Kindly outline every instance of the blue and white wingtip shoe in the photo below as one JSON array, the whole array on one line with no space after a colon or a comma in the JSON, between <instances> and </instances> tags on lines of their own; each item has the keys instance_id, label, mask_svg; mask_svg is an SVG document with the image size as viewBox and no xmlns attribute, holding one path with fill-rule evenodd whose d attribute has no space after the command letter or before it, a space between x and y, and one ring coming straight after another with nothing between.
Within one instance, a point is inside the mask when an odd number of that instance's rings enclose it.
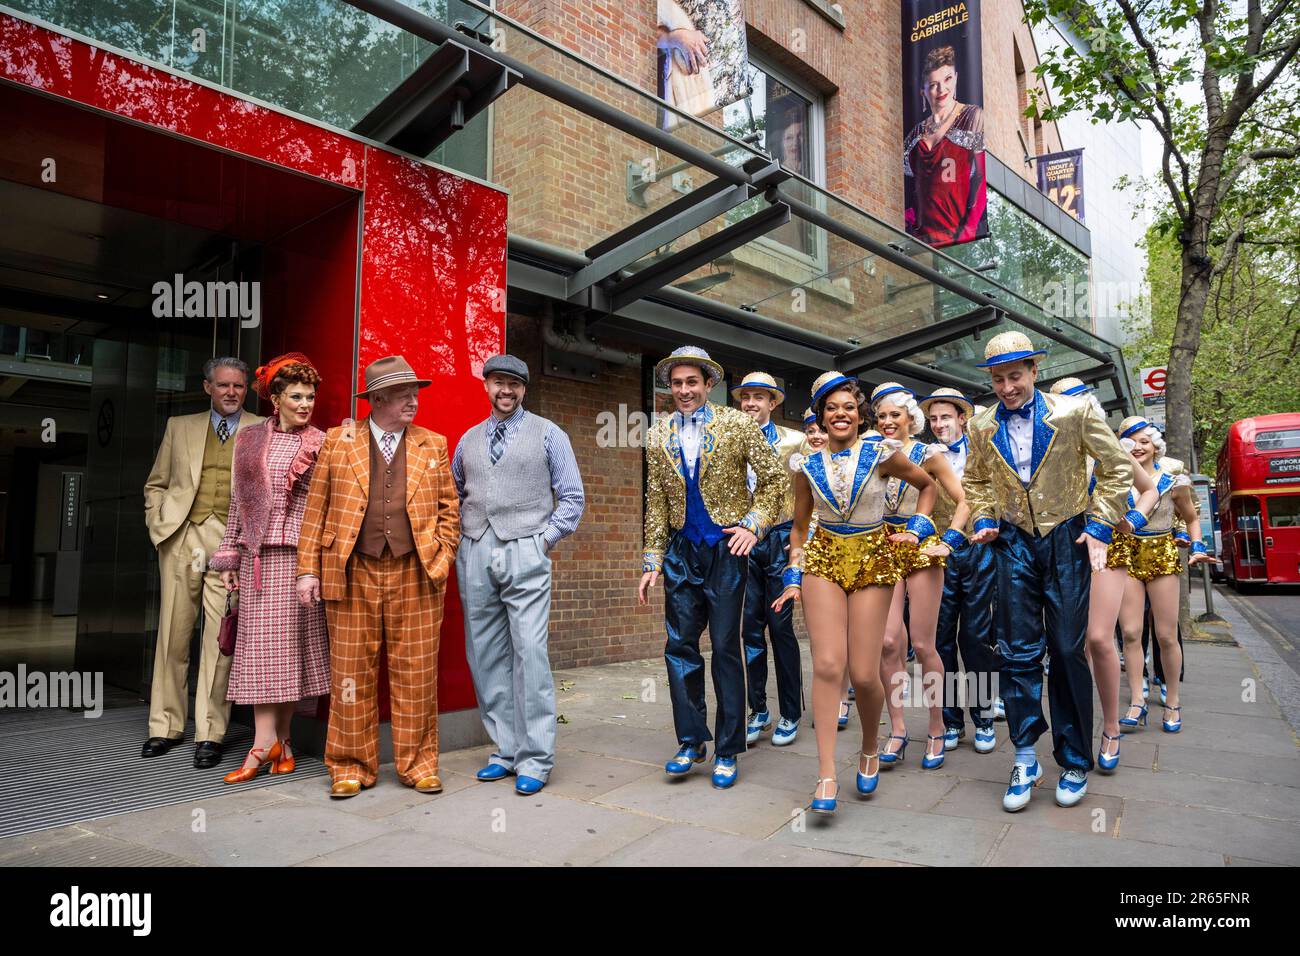
<instances>
[{"instance_id":1,"label":"blue and white wingtip shoe","mask_svg":"<svg viewBox=\"0 0 1300 956\"><path fill-rule=\"evenodd\" d=\"M1042 776L1041 764L1037 760L1031 765L1026 765L1018 762L1014 764L1008 787L1003 799L1004 810L1015 813L1029 803L1033 787L1039 782Z\"/></svg>"},{"instance_id":2,"label":"blue and white wingtip shoe","mask_svg":"<svg viewBox=\"0 0 1300 956\"><path fill-rule=\"evenodd\" d=\"M991 753L996 747L996 734L994 728L990 727L986 728L976 728L973 741L975 751L982 754Z\"/></svg>"},{"instance_id":3,"label":"blue and white wingtip shoe","mask_svg":"<svg viewBox=\"0 0 1300 956\"><path fill-rule=\"evenodd\" d=\"M772 729L772 724L769 712L765 710L760 712L751 712L746 728L746 741L747 745L755 743L761 738L762 734Z\"/></svg>"},{"instance_id":4,"label":"blue and white wingtip shoe","mask_svg":"<svg viewBox=\"0 0 1300 956\"><path fill-rule=\"evenodd\" d=\"M716 757L712 777L712 785L719 789L727 789L735 784L738 772L737 761L736 757Z\"/></svg>"},{"instance_id":5,"label":"blue and white wingtip shoe","mask_svg":"<svg viewBox=\"0 0 1300 956\"><path fill-rule=\"evenodd\" d=\"M485 766L476 772L476 779L483 781L494 781L502 779L510 775L511 771L503 765L495 763L490 763Z\"/></svg>"},{"instance_id":6,"label":"blue and white wingtip shoe","mask_svg":"<svg viewBox=\"0 0 1300 956\"><path fill-rule=\"evenodd\" d=\"M965 736L965 728L947 727L944 733L944 750L948 751L957 749L960 739Z\"/></svg>"},{"instance_id":7,"label":"blue and white wingtip shoe","mask_svg":"<svg viewBox=\"0 0 1300 956\"><path fill-rule=\"evenodd\" d=\"M995 721L999 720L1006 721L1006 716L1005 707L1003 699L1000 696L995 699L993 717Z\"/></svg>"},{"instance_id":8,"label":"blue and white wingtip shoe","mask_svg":"<svg viewBox=\"0 0 1300 956\"><path fill-rule=\"evenodd\" d=\"M515 787L517 793L521 795L531 795L540 792L545 785L545 781L522 774L517 776Z\"/></svg>"},{"instance_id":9,"label":"blue and white wingtip shoe","mask_svg":"<svg viewBox=\"0 0 1300 956\"><path fill-rule=\"evenodd\" d=\"M1087 773L1076 769L1070 769L1061 774L1056 791L1056 803L1063 807L1070 807L1079 803L1086 794L1087 788Z\"/></svg>"},{"instance_id":10,"label":"blue and white wingtip shoe","mask_svg":"<svg viewBox=\"0 0 1300 956\"><path fill-rule=\"evenodd\" d=\"M673 776L679 776L689 773L695 764L703 762L706 758L707 750L707 744L683 744L675 756L666 763L664 768L666 773Z\"/></svg>"},{"instance_id":11,"label":"blue and white wingtip shoe","mask_svg":"<svg viewBox=\"0 0 1300 956\"><path fill-rule=\"evenodd\" d=\"M776 746L787 746L795 741L798 731L798 722L782 717L778 722L772 737L772 743Z\"/></svg>"}]
</instances>

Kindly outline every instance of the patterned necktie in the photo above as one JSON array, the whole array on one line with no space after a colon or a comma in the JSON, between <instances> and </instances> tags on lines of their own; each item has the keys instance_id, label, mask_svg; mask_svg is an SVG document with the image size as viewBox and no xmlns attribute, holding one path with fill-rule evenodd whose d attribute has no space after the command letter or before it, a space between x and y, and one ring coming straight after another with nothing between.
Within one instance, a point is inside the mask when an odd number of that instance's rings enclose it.
<instances>
[{"instance_id":1,"label":"patterned necktie","mask_svg":"<svg viewBox=\"0 0 1300 956\"><path fill-rule=\"evenodd\" d=\"M496 426L491 438L489 451L491 463L495 465L498 461L503 453L506 427L506 422L500 421Z\"/></svg>"},{"instance_id":2,"label":"patterned necktie","mask_svg":"<svg viewBox=\"0 0 1300 956\"><path fill-rule=\"evenodd\" d=\"M391 463L394 454L395 446L395 435L390 432L384 432L381 438L381 452L386 463Z\"/></svg>"},{"instance_id":3,"label":"patterned necktie","mask_svg":"<svg viewBox=\"0 0 1300 956\"><path fill-rule=\"evenodd\" d=\"M226 442L229 436L229 427L225 419L223 417L220 421L216 430L217 437L222 444Z\"/></svg>"}]
</instances>

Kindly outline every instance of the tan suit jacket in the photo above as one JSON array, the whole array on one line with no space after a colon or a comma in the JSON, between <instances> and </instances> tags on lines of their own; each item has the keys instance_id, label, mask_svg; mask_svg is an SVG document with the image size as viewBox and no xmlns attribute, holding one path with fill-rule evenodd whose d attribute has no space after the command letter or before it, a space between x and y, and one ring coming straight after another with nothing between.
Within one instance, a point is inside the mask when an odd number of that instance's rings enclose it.
<instances>
[{"instance_id":1,"label":"tan suit jacket","mask_svg":"<svg viewBox=\"0 0 1300 956\"><path fill-rule=\"evenodd\" d=\"M155 548L177 531L192 509L199 485L207 429L211 427L211 408L199 413L171 417L168 421L164 436L144 488L146 526ZM241 414L236 434L263 421L262 417L245 410Z\"/></svg>"},{"instance_id":2,"label":"tan suit jacket","mask_svg":"<svg viewBox=\"0 0 1300 956\"><path fill-rule=\"evenodd\" d=\"M357 541L369 499L371 432L368 419L329 429L316 461L299 538L297 574L319 576L323 600L342 601L346 595L346 568ZM459 500L452 477L445 436L412 424L405 430L407 493L406 508L420 562L436 587L445 583L458 546L460 533Z\"/></svg>"}]
</instances>

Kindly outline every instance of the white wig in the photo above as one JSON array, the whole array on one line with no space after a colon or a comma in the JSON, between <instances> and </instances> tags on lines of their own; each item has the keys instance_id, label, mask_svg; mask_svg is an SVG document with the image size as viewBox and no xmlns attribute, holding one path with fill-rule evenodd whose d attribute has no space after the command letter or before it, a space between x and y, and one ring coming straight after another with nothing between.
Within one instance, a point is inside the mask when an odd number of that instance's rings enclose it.
<instances>
[{"instance_id":1,"label":"white wig","mask_svg":"<svg viewBox=\"0 0 1300 956\"><path fill-rule=\"evenodd\" d=\"M1166 443L1159 429L1149 424L1146 428L1138 430L1134 435L1146 435L1151 442L1154 449L1156 459L1164 457L1167 449ZM1120 440L1121 447L1127 452L1131 453L1135 447L1135 443L1132 437L1126 437Z\"/></svg>"},{"instance_id":2,"label":"white wig","mask_svg":"<svg viewBox=\"0 0 1300 956\"><path fill-rule=\"evenodd\" d=\"M909 413L910 419L910 428L909 435L919 434L925 427L926 419L914 395L905 391L896 391L880 396L873 405L873 411L878 412L882 405L889 404L903 409Z\"/></svg>"}]
</instances>

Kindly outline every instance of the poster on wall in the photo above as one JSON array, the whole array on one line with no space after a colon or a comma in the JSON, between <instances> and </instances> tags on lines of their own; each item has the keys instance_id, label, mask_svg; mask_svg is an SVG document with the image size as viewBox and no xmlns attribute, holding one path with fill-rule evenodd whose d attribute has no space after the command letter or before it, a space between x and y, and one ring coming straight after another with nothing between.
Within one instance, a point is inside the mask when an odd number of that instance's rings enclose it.
<instances>
[{"instance_id":1,"label":"poster on wall","mask_svg":"<svg viewBox=\"0 0 1300 956\"><path fill-rule=\"evenodd\" d=\"M675 108L691 115L702 116L750 95L747 72L748 58L745 30L744 0L657 0L658 15L657 64L657 94ZM677 124L678 119L671 111L663 110L661 125L668 130Z\"/></svg>"},{"instance_id":2,"label":"poster on wall","mask_svg":"<svg viewBox=\"0 0 1300 956\"><path fill-rule=\"evenodd\" d=\"M1081 223L1085 223L1082 148L1063 152L1047 154L1037 157L1038 188L1049 200Z\"/></svg>"},{"instance_id":3,"label":"poster on wall","mask_svg":"<svg viewBox=\"0 0 1300 956\"><path fill-rule=\"evenodd\" d=\"M903 128L906 132L903 150L905 227L908 234L935 247L944 247L988 236L980 15L980 0L902 0Z\"/></svg>"}]
</instances>

